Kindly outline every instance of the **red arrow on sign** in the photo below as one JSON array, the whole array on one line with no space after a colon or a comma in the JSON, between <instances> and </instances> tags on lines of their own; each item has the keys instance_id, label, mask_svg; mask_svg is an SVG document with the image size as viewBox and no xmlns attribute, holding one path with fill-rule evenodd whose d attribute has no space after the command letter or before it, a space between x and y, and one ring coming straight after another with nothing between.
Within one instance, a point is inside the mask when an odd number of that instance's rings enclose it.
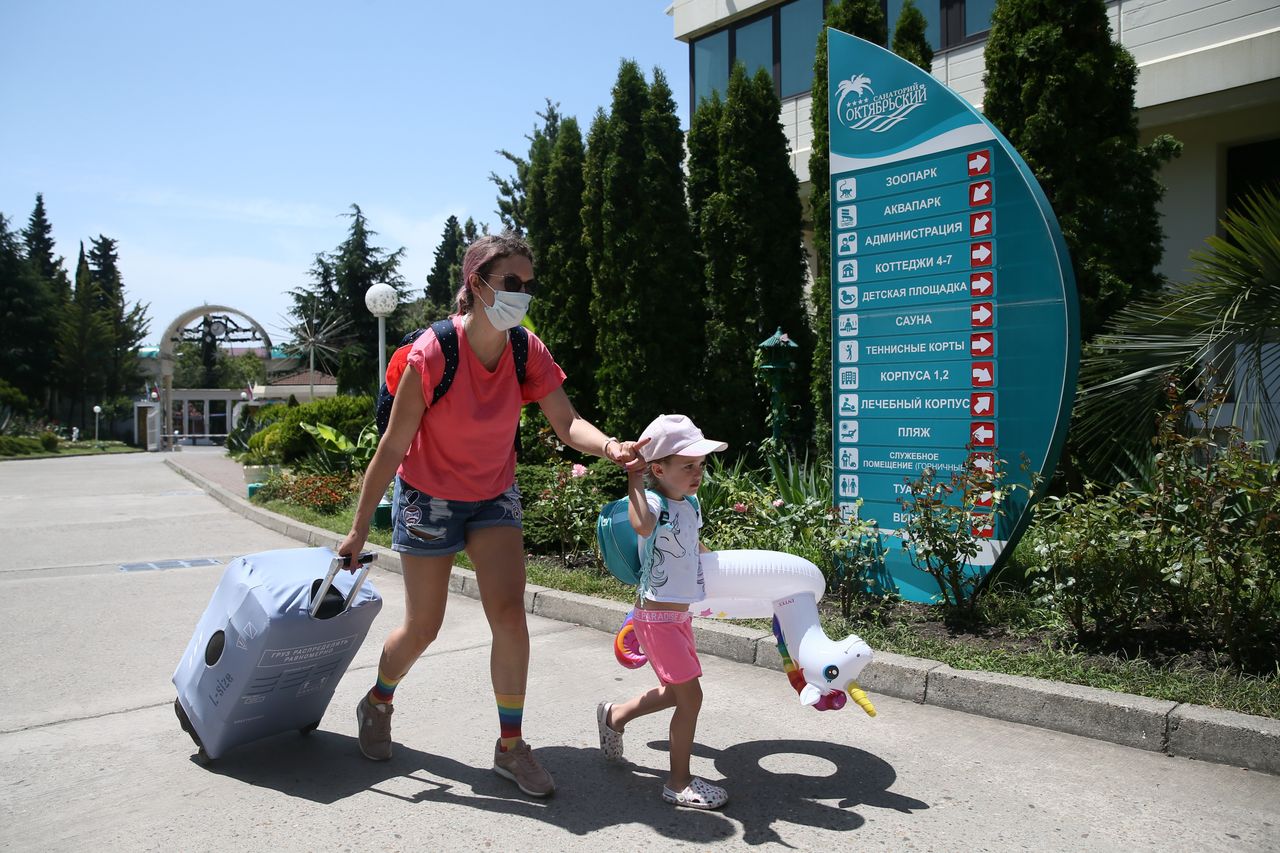
<instances>
[{"instance_id":1,"label":"red arrow on sign","mask_svg":"<svg viewBox=\"0 0 1280 853\"><path fill-rule=\"evenodd\" d=\"M994 285L994 274L991 272L981 272L977 273L972 273L970 279L970 293L974 296L988 296L993 293Z\"/></svg>"},{"instance_id":2,"label":"red arrow on sign","mask_svg":"<svg viewBox=\"0 0 1280 853\"><path fill-rule=\"evenodd\" d=\"M991 241L972 243L971 250L971 258L973 266L990 266L993 253Z\"/></svg>"},{"instance_id":3,"label":"red arrow on sign","mask_svg":"<svg viewBox=\"0 0 1280 853\"><path fill-rule=\"evenodd\" d=\"M971 437L975 446L993 446L995 437L994 422L975 422L971 427Z\"/></svg>"},{"instance_id":4,"label":"red arrow on sign","mask_svg":"<svg viewBox=\"0 0 1280 853\"><path fill-rule=\"evenodd\" d=\"M977 416L994 416L995 394L991 392L979 392L971 394L970 402L970 410L972 415Z\"/></svg>"},{"instance_id":5,"label":"red arrow on sign","mask_svg":"<svg viewBox=\"0 0 1280 853\"><path fill-rule=\"evenodd\" d=\"M967 161L968 173L969 177L986 174L990 171L990 153L987 149L982 151L974 152L969 155Z\"/></svg>"},{"instance_id":6,"label":"red arrow on sign","mask_svg":"<svg viewBox=\"0 0 1280 853\"><path fill-rule=\"evenodd\" d=\"M978 356L983 356L994 355L994 332L984 332L971 335L971 355Z\"/></svg>"},{"instance_id":7,"label":"red arrow on sign","mask_svg":"<svg viewBox=\"0 0 1280 853\"><path fill-rule=\"evenodd\" d=\"M971 305L971 322L973 326L980 327L987 327L993 325L994 311L993 303L987 302L978 302Z\"/></svg>"},{"instance_id":8,"label":"red arrow on sign","mask_svg":"<svg viewBox=\"0 0 1280 853\"><path fill-rule=\"evenodd\" d=\"M993 190L991 181L983 181L969 186L969 200L970 206L976 206L985 205L991 203L993 195Z\"/></svg>"},{"instance_id":9,"label":"red arrow on sign","mask_svg":"<svg viewBox=\"0 0 1280 853\"><path fill-rule=\"evenodd\" d=\"M971 369L972 385L975 387L989 387L994 385L994 367L992 362L974 362Z\"/></svg>"},{"instance_id":10,"label":"red arrow on sign","mask_svg":"<svg viewBox=\"0 0 1280 853\"><path fill-rule=\"evenodd\" d=\"M970 215L970 224L971 236L984 236L992 234L992 213L985 211L984 212L976 213Z\"/></svg>"},{"instance_id":11,"label":"red arrow on sign","mask_svg":"<svg viewBox=\"0 0 1280 853\"><path fill-rule=\"evenodd\" d=\"M974 507L991 507L993 503L994 497L993 491L987 489L970 493Z\"/></svg>"},{"instance_id":12,"label":"red arrow on sign","mask_svg":"<svg viewBox=\"0 0 1280 853\"><path fill-rule=\"evenodd\" d=\"M994 454L981 452L970 453L968 465L972 470L980 474L989 475L994 473Z\"/></svg>"},{"instance_id":13,"label":"red arrow on sign","mask_svg":"<svg viewBox=\"0 0 1280 853\"><path fill-rule=\"evenodd\" d=\"M973 513L973 520L971 529L973 537L988 539L993 538L994 534L994 523L991 515L984 513Z\"/></svg>"}]
</instances>

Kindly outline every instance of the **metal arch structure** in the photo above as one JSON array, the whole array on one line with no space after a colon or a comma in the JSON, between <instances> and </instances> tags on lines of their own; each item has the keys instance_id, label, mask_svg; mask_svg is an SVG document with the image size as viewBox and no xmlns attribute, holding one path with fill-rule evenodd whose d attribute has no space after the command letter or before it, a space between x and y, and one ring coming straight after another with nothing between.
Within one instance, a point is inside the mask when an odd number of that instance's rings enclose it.
<instances>
[{"instance_id":1,"label":"metal arch structure","mask_svg":"<svg viewBox=\"0 0 1280 853\"><path fill-rule=\"evenodd\" d=\"M243 311L226 306L207 304L184 311L169 324L161 338L159 355L161 378L161 407L163 427L160 443L161 450L172 449L173 434L172 387L175 363L176 344L184 340L183 334L188 323L197 318L216 314L235 315L248 321L251 328L262 341L269 354L272 349L271 339L264 327L255 319Z\"/></svg>"}]
</instances>

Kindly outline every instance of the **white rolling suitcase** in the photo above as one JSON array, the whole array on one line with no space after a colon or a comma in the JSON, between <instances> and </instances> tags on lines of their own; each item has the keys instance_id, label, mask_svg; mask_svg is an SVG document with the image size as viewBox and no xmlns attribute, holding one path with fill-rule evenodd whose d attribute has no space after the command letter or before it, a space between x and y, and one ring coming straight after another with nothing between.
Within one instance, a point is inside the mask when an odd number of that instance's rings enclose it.
<instances>
[{"instance_id":1,"label":"white rolling suitcase","mask_svg":"<svg viewBox=\"0 0 1280 853\"><path fill-rule=\"evenodd\" d=\"M319 725L338 683L360 647L383 602L373 585L364 583L375 554L362 554L357 575L343 570L341 558L325 547L268 551L237 558L228 565L172 678L178 693L174 708L181 724L200 749L200 760L216 759L232 747L292 729L307 734Z\"/></svg>"}]
</instances>

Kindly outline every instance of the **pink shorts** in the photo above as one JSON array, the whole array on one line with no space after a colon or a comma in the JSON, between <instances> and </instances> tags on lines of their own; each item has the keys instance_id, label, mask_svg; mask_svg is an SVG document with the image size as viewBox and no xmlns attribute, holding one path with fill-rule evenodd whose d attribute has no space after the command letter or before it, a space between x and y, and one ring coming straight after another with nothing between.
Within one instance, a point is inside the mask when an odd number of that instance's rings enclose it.
<instances>
[{"instance_id":1,"label":"pink shorts","mask_svg":"<svg viewBox=\"0 0 1280 853\"><path fill-rule=\"evenodd\" d=\"M634 629L641 648L662 684L680 684L701 676L702 672L696 649L691 623L691 614L682 611L645 610L637 608L632 615Z\"/></svg>"}]
</instances>

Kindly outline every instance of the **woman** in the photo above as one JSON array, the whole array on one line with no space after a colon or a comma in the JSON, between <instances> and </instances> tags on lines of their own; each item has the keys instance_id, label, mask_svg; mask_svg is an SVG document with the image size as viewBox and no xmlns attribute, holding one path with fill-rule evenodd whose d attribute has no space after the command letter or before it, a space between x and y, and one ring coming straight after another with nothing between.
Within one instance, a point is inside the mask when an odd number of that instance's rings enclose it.
<instances>
[{"instance_id":1,"label":"woman","mask_svg":"<svg viewBox=\"0 0 1280 853\"><path fill-rule=\"evenodd\" d=\"M453 382L433 406L428 404L445 369L446 353L430 329L416 340L397 390L388 428L366 472L351 530L337 550L346 557L358 553L365 543L374 509L395 475L393 549L401 553L406 597L405 622L388 635L379 663L378 681L357 707L360 749L371 760L388 760L392 753L390 725L395 687L436 636L444 618L453 555L464 548L474 565L483 608L492 632L490 667L501 732L495 748L494 770L531 796L550 796L555 784L520 736L530 646L524 607L525 571L520 494L514 480L514 440L522 404L536 401L563 444L629 468L644 465L635 444L608 437L578 414L561 386L565 375L541 341L529 333L524 383L518 383L508 330L518 325L536 288L531 250L521 239L504 235L483 237L471 245L464 258L456 314L450 318L458 336Z\"/></svg>"}]
</instances>

